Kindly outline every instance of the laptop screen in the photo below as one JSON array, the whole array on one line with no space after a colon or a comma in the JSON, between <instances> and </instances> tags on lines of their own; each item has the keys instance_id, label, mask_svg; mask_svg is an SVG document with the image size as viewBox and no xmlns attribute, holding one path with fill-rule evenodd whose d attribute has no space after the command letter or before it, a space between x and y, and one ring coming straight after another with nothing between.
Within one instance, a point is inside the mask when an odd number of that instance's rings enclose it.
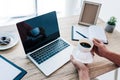
<instances>
[{"instance_id":1,"label":"laptop screen","mask_svg":"<svg viewBox=\"0 0 120 80\"><path fill-rule=\"evenodd\" d=\"M56 12L54 11L55 12L51 12L37 17L24 21L17 23L17 28L21 38L23 45L24 48L26 53L30 52L37 49L46 44L54 40L60 36L59 31L57 19Z\"/></svg>"}]
</instances>

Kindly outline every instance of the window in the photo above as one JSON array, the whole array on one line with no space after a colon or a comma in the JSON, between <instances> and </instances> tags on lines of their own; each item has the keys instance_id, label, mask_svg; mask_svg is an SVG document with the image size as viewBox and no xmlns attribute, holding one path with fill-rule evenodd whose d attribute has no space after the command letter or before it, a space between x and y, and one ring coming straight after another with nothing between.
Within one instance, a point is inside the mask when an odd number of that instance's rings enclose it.
<instances>
[{"instance_id":1,"label":"window","mask_svg":"<svg viewBox=\"0 0 120 80\"><path fill-rule=\"evenodd\" d=\"M3 22L8 22L6 23L10 22L11 24L11 21L14 23L19 21L22 20L38 15L39 15L53 11L56 11L58 16L58 17L62 17L77 14L75 13L79 14L82 0L0 0L0 23Z\"/></svg>"},{"instance_id":2,"label":"window","mask_svg":"<svg viewBox=\"0 0 120 80\"><path fill-rule=\"evenodd\" d=\"M0 1L0 17L3 17L1 18L6 17L4 18L9 17L20 17L27 16L35 14L35 10L34 6L35 8L34 4L35 6L35 1L33 0L4 0Z\"/></svg>"},{"instance_id":3,"label":"window","mask_svg":"<svg viewBox=\"0 0 120 80\"><path fill-rule=\"evenodd\" d=\"M60 17L68 16L72 15L79 14L82 2L82 0L38 0L38 14L41 14L46 13L52 11L56 11L59 18Z\"/></svg>"}]
</instances>

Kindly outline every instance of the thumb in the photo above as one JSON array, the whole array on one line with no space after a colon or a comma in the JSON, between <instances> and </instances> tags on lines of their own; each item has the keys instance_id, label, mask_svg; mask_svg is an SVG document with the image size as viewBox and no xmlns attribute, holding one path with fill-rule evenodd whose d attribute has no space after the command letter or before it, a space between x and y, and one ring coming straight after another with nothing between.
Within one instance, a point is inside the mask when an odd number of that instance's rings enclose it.
<instances>
[{"instance_id":1,"label":"thumb","mask_svg":"<svg viewBox=\"0 0 120 80\"><path fill-rule=\"evenodd\" d=\"M73 55L70 55L70 59L73 63L74 58Z\"/></svg>"}]
</instances>

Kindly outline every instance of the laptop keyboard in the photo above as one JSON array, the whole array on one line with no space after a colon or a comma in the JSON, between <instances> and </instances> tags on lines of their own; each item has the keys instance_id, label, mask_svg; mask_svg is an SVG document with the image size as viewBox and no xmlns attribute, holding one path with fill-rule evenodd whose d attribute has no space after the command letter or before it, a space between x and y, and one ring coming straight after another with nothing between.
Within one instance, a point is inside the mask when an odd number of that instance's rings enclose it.
<instances>
[{"instance_id":1,"label":"laptop keyboard","mask_svg":"<svg viewBox=\"0 0 120 80\"><path fill-rule=\"evenodd\" d=\"M45 47L44 47L37 51L29 55L39 64L41 64L43 62L56 54L67 47L70 46L69 44L65 42L61 39L59 39L54 42L50 44Z\"/></svg>"}]
</instances>

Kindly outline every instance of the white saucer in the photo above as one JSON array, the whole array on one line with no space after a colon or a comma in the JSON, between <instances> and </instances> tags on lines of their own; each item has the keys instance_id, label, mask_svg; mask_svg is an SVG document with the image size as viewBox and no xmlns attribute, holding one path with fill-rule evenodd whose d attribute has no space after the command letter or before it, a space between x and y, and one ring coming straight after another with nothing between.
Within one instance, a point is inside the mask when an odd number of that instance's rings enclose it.
<instances>
[{"instance_id":1,"label":"white saucer","mask_svg":"<svg viewBox=\"0 0 120 80\"><path fill-rule=\"evenodd\" d=\"M75 59L83 63L92 63L93 61L93 54L92 56L91 52L85 52L81 51L77 48L76 47L73 51L72 55L73 55Z\"/></svg>"},{"instance_id":2,"label":"white saucer","mask_svg":"<svg viewBox=\"0 0 120 80\"><path fill-rule=\"evenodd\" d=\"M10 38L10 43L6 45L0 45L0 50L5 50L11 48L17 44L18 42L18 36L14 33L0 33L0 37L4 37L5 36Z\"/></svg>"}]
</instances>

